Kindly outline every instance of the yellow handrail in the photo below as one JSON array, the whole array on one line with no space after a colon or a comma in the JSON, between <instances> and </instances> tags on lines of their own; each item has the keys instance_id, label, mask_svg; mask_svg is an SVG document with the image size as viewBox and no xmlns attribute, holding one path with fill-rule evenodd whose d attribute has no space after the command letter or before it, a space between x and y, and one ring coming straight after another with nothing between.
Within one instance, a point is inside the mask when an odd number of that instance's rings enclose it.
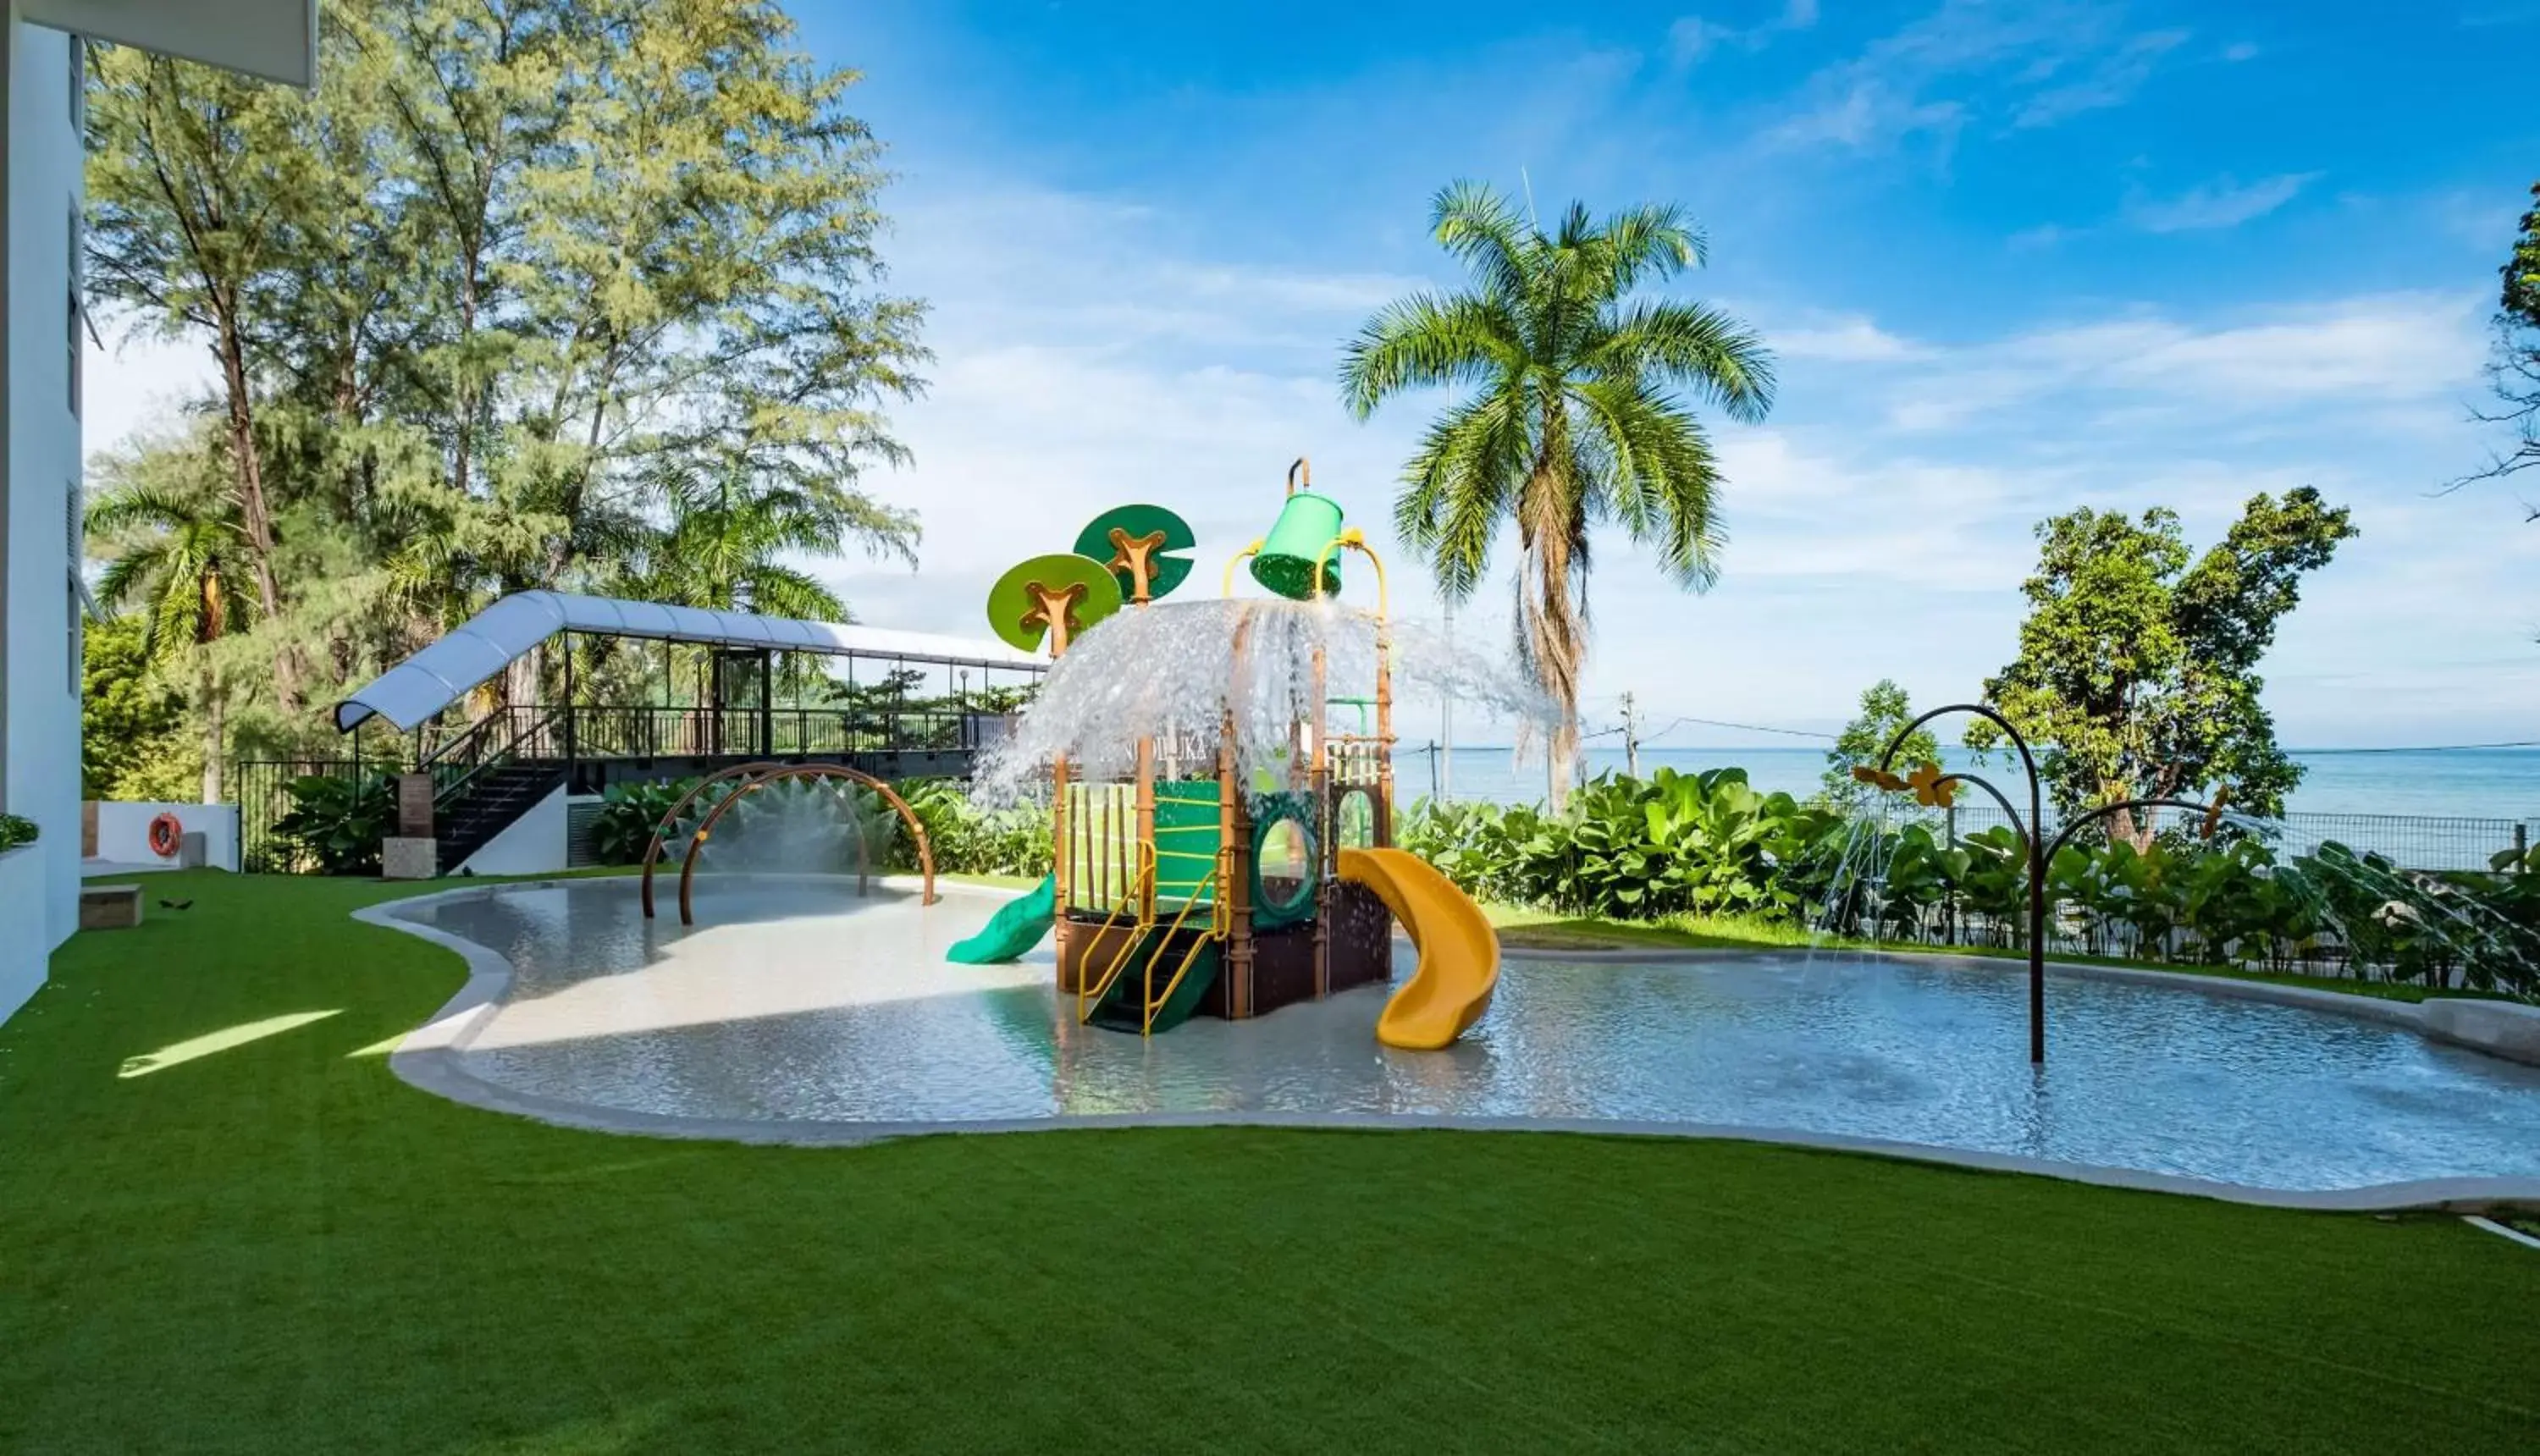
<instances>
[{"instance_id":1,"label":"yellow handrail","mask_svg":"<svg viewBox=\"0 0 2540 1456\"><path fill-rule=\"evenodd\" d=\"M1080 976L1079 1018L1081 1024L1089 1019L1093 1008L1110 989L1154 923L1151 897L1145 891L1157 872L1153 843L1139 844L1140 865L1126 900L1113 908L1095 932L1095 944L1100 943L1100 937L1117 927L1123 912L1135 907L1138 913L1133 932L1124 938L1099 980L1090 983Z\"/></svg>"},{"instance_id":2,"label":"yellow handrail","mask_svg":"<svg viewBox=\"0 0 2540 1456\"><path fill-rule=\"evenodd\" d=\"M1224 896L1218 893L1221 876L1227 864L1222 854L1217 867L1193 891L1164 934L1164 942L1168 945L1173 936L1179 933L1202 892L1209 894L1211 913L1208 933L1194 939L1160 996L1154 991L1154 956L1147 963L1143 988L1142 1034L1152 1035L1155 1020L1207 945L1223 936L1227 917L1223 905Z\"/></svg>"}]
</instances>

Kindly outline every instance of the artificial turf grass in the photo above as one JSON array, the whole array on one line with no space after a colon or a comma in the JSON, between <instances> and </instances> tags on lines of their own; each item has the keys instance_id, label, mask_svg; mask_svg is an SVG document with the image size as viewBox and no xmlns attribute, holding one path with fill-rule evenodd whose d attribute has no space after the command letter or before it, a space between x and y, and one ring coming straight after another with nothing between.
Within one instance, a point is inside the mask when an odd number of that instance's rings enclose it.
<instances>
[{"instance_id":1,"label":"artificial turf grass","mask_svg":"<svg viewBox=\"0 0 2540 1456\"><path fill-rule=\"evenodd\" d=\"M402 887L196 874L154 878L196 908L80 938L55 958L55 980L0 1037L0 1450L360 1451L1801 1449L2523 1449L2540 1429L2540 1255L2451 1220L2306 1215L1781 1147L1541 1135L1175 1130L928 1139L861 1149L753 1148L586 1135L452 1105L398 1083L369 1047L427 1016L462 979L455 955L344 916ZM318 1008L339 1014L128 1080L125 1059L221 1028Z\"/></svg>"}]
</instances>

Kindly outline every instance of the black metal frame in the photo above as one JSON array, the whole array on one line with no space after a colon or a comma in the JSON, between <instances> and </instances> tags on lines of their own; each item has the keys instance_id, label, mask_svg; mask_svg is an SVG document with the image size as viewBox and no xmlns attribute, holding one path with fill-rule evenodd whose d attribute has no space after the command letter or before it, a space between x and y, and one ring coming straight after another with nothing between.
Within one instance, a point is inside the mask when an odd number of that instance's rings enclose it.
<instances>
[{"instance_id":1,"label":"black metal frame","mask_svg":"<svg viewBox=\"0 0 2540 1456\"><path fill-rule=\"evenodd\" d=\"M1970 773L1944 773L1932 782L1934 790L1964 782L1984 790L2003 809L2022 847L2028 874L2027 957L2029 986L2029 1060L2038 1067L2045 1061L2045 952L2048 904L2046 892L2047 873L2053 860L2080 829L2130 809L2167 807L2195 810L2212 818L2217 810L2210 804L2170 797L2131 798L2093 808L2062 825L2051 844L2041 844L2043 801L2041 780L2033 754L2021 734L2001 714L1980 704L1954 704L1927 711L1900 729L1881 754L1877 767L1881 774L1892 774L1894 756L1914 731L1935 719L1953 714L1966 714L1984 719L1999 728L2014 746L2027 779L2029 811L2024 821L2006 795L1984 778Z\"/></svg>"}]
</instances>

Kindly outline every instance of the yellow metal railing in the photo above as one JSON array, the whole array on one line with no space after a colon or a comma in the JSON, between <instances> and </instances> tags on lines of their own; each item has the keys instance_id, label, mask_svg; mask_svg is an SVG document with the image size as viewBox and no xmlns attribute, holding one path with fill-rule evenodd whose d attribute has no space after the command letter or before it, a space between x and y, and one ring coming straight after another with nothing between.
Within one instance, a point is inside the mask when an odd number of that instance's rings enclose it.
<instances>
[{"instance_id":1,"label":"yellow metal railing","mask_svg":"<svg viewBox=\"0 0 2540 1456\"><path fill-rule=\"evenodd\" d=\"M1110 912L1094 931L1094 944L1101 945L1103 936L1121 928L1121 917L1134 909L1135 917L1128 935L1123 937L1098 979L1089 980L1080 976L1078 1007L1080 1024L1089 1019L1094 1008L1109 991L1154 924L1153 896L1146 892L1152 887L1157 870L1153 844L1141 844L1138 848L1139 865L1128 896Z\"/></svg>"},{"instance_id":2,"label":"yellow metal railing","mask_svg":"<svg viewBox=\"0 0 2540 1456\"><path fill-rule=\"evenodd\" d=\"M1160 995L1154 988L1155 957L1148 958L1143 985L1142 1034L1152 1035L1155 1020L1192 968L1201 954L1226 936L1231 920L1223 895L1216 893L1228 863L1221 855L1218 866L1187 900L1164 934L1164 943L1168 946L1199 903L1198 892L1207 892L1211 903L1208 933L1194 937Z\"/></svg>"}]
</instances>

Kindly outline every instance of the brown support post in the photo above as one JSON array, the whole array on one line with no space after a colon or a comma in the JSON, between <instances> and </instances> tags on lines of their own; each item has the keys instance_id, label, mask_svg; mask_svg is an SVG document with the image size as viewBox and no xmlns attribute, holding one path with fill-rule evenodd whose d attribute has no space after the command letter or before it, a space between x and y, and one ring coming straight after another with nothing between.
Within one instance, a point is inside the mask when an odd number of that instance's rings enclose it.
<instances>
[{"instance_id":1,"label":"brown support post","mask_svg":"<svg viewBox=\"0 0 2540 1456\"><path fill-rule=\"evenodd\" d=\"M1224 954L1228 988L1227 1005L1230 1020L1251 1016L1253 949L1249 898L1249 821L1235 760L1234 719L1230 708L1224 720L1219 752L1220 825L1219 892L1228 907L1229 929Z\"/></svg>"},{"instance_id":2,"label":"brown support post","mask_svg":"<svg viewBox=\"0 0 2540 1456\"><path fill-rule=\"evenodd\" d=\"M1152 850L1156 843L1156 799L1154 746L1153 737L1140 737L1136 746L1135 818L1134 834L1137 846ZM1157 887L1155 875L1151 874L1145 879L1140 908L1142 918L1152 920L1156 912ZM1133 874L1144 866L1132 865Z\"/></svg>"},{"instance_id":3,"label":"brown support post","mask_svg":"<svg viewBox=\"0 0 2540 1456\"><path fill-rule=\"evenodd\" d=\"M1331 860L1330 847L1334 816L1330 811L1327 723L1327 663L1325 648L1317 641L1312 657L1311 679L1312 701L1307 725L1308 744L1307 786L1315 831L1311 862L1304 867L1316 902L1312 934L1312 970L1316 1000L1330 994L1331 876L1325 870Z\"/></svg>"},{"instance_id":4,"label":"brown support post","mask_svg":"<svg viewBox=\"0 0 2540 1456\"><path fill-rule=\"evenodd\" d=\"M1379 614L1376 627L1376 746L1377 789L1374 807L1373 844L1386 849L1392 846L1394 737L1391 719L1392 703L1389 663L1389 628L1385 617Z\"/></svg>"},{"instance_id":5,"label":"brown support post","mask_svg":"<svg viewBox=\"0 0 2540 1456\"><path fill-rule=\"evenodd\" d=\"M1052 937L1057 959L1060 989L1068 992L1077 989L1070 981L1068 960L1072 840L1069 808L1070 769L1063 753L1053 759L1053 834L1056 852L1053 867L1054 912ZM1053 662L1064 654L1069 642L1069 621L1072 608L1085 589L1076 585L1054 592L1035 586L1036 617L1046 626L1048 650Z\"/></svg>"}]
</instances>

